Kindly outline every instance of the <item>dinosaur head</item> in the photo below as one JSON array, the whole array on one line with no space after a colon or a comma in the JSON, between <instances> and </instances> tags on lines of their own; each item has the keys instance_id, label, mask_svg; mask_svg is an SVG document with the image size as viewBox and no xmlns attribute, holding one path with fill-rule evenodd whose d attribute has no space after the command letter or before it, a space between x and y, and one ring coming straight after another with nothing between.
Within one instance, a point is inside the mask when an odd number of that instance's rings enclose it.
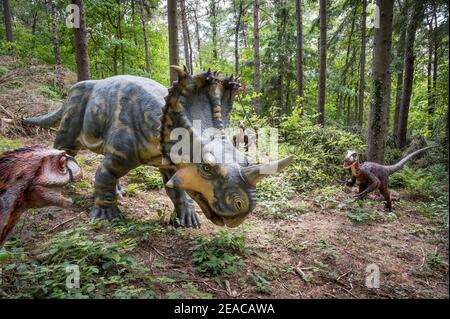
<instances>
[{"instance_id":1,"label":"dinosaur head","mask_svg":"<svg viewBox=\"0 0 450 319\"><path fill-rule=\"evenodd\" d=\"M357 152L353 150L349 150L346 155L344 159L343 166L345 169L349 169L350 168L354 165L359 162L359 157Z\"/></svg>"},{"instance_id":2,"label":"dinosaur head","mask_svg":"<svg viewBox=\"0 0 450 319\"><path fill-rule=\"evenodd\" d=\"M166 186L185 190L198 204L207 218L211 220L214 224L221 226L235 227L241 224L247 216L256 206L256 183L268 175L277 173L287 166L293 160L293 156L266 164L247 166L242 166L235 162L218 163L214 161L214 157L210 152L203 163L195 164L187 164L181 165L175 174L168 182Z\"/></svg>"},{"instance_id":3,"label":"dinosaur head","mask_svg":"<svg viewBox=\"0 0 450 319\"><path fill-rule=\"evenodd\" d=\"M79 180L82 174L80 168L72 157L68 155L63 151L48 148L44 146L36 145L0 154L0 170L2 173L0 176L0 246L6 238L17 222L22 212L29 208L36 208L48 206L56 206L65 207L71 204L71 200L65 197L62 192L62 187L71 182Z\"/></svg>"},{"instance_id":4,"label":"dinosaur head","mask_svg":"<svg viewBox=\"0 0 450 319\"><path fill-rule=\"evenodd\" d=\"M266 164L254 165L249 165L250 160L243 153L239 151L225 135L224 128L228 126L228 121L234 97L240 90L239 78L233 76L218 78L219 72L208 70L192 76L183 69L176 66L171 66L178 72L178 80L169 90L169 94L166 98L165 112L161 119L164 152L176 166L176 172L166 184L167 187L185 190L198 204L207 218L217 225L233 227L240 225L250 212L254 209L256 202L255 188L258 181L267 176L279 172L293 160L292 156ZM181 127L186 132L184 140L189 142L183 147L178 134L172 134ZM180 150L189 152L175 160L173 154L179 155ZM196 150L195 145L200 146ZM201 126L195 124L200 122Z\"/></svg>"}]
</instances>

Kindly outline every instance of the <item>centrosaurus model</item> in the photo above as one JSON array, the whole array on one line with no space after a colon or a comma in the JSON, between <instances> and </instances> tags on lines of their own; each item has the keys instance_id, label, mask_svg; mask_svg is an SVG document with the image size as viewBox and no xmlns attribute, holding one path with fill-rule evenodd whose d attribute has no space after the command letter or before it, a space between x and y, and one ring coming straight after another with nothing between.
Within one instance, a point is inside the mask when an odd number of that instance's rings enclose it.
<instances>
[{"instance_id":1,"label":"centrosaurus model","mask_svg":"<svg viewBox=\"0 0 450 319\"><path fill-rule=\"evenodd\" d=\"M435 146L430 146L418 150L410 154L394 165L383 165L372 162L365 162L360 165L358 153L355 151L349 150L344 159L343 167L347 169L351 168L352 174L352 178L347 182L347 186L353 187L357 180L359 184L359 191L356 197L361 199L374 190L378 189L383 196L386 202L385 207L386 210L391 211L392 207L392 201L390 192L388 188L388 182L389 176L403 168L404 165L420 153Z\"/></svg>"},{"instance_id":2,"label":"centrosaurus model","mask_svg":"<svg viewBox=\"0 0 450 319\"><path fill-rule=\"evenodd\" d=\"M81 170L73 158L62 151L48 148L44 146L37 145L6 152L0 155L0 248L2 246L18 221L23 212L30 208L38 208L48 206L52 206L67 207L71 205L71 200L65 197L62 192L62 187L71 182L78 181L81 177Z\"/></svg>"},{"instance_id":3,"label":"centrosaurus model","mask_svg":"<svg viewBox=\"0 0 450 319\"><path fill-rule=\"evenodd\" d=\"M149 165L159 168L166 186L166 192L173 202L179 225L187 227L199 227L200 223L190 197L196 201L207 218L217 225L238 226L254 208L256 203L255 187L257 182L269 172L275 173L286 167L293 160L292 156L273 162L250 166L247 157L234 147L223 131L228 124L234 97L240 89L239 79L232 76L219 78L217 71L205 71L193 76L178 66L171 66L178 73L178 79L169 90L162 85L150 79L132 76L117 76L101 80L90 80L77 83L69 91L67 100L62 107L47 115L23 120L26 124L50 127L60 123L54 144L55 148L63 150L74 157L82 146L105 157L95 175L95 204L90 213L90 217L110 220L120 216L117 193L119 179L132 169L142 165ZM173 160L173 154L178 153L177 144L180 136L172 132L188 132L189 147L188 158L184 157L180 160ZM212 135L204 134L208 128L214 128L219 132ZM196 129L195 122L202 124L200 129ZM202 150L200 155L197 150L196 145Z\"/></svg>"}]
</instances>

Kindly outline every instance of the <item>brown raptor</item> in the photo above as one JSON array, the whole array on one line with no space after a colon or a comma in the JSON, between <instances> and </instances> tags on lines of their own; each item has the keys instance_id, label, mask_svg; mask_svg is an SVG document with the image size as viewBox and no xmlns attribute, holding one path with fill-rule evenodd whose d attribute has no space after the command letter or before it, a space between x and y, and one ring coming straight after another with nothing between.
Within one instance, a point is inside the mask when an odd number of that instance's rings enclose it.
<instances>
[{"instance_id":1,"label":"brown raptor","mask_svg":"<svg viewBox=\"0 0 450 319\"><path fill-rule=\"evenodd\" d=\"M418 150L408 155L397 163L393 165L384 165L372 162L365 162L361 164L359 160L358 152L351 150L348 151L344 159L343 167L347 169L351 168L352 174L352 178L347 182L347 186L353 187L358 180L359 185L359 192L354 196L360 199L364 197L369 193L377 189L378 189L386 201L385 208L386 210L391 211L392 207L392 202L391 195L388 188L388 182L389 176L403 168L403 166L418 154L435 146L430 146Z\"/></svg>"},{"instance_id":2,"label":"brown raptor","mask_svg":"<svg viewBox=\"0 0 450 319\"><path fill-rule=\"evenodd\" d=\"M39 145L35 145L18 149L0 154L0 248L18 221L23 212L30 208L38 208L48 206L68 207L72 201L62 194L62 187L71 182L79 180L82 174L80 168L72 157L66 154L66 152Z\"/></svg>"}]
</instances>

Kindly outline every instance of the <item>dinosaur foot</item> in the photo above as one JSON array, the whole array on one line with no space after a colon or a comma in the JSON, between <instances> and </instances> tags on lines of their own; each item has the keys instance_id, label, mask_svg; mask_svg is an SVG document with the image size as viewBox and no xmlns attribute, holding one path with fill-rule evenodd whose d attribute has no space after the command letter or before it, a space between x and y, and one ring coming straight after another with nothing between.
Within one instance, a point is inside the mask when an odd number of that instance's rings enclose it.
<instances>
[{"instance_id":1,"label":"dinosaur foot","mask_svg":"<svg viewBox=\"0 0 450 319\"><path fill-rule=\"evenodd\" d=\"M194 207L190 206L186 207L184 207L176 209L176 219L174 222L175 226L177 226L189 228L200 228L201 224L196 212L195 211Z\"/></svg>"},{"instance_id":2,"label":"dinosaur foot","mask_svg":"<svg viewBox=\"0 0 450 319\"><path fill-rule=\"evenodd\" d=\"M96 206L90 211L89 217L91 218L100 219L111 221L114 219L118 218L122 218L121 212L117 206L100 207Z\"/></svg>"}]
</instances>

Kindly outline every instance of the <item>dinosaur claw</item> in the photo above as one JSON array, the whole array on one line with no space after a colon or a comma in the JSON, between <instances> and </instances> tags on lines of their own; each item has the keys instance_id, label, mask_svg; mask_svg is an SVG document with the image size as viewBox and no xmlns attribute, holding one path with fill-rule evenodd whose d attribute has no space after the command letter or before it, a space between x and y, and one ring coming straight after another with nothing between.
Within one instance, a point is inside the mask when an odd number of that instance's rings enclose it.
<instances>
[{"instance_id":1,"label":"dinosaur claw","mask_svg":"<svg viewBox=\"0 0 450 319\"><path fill-rule=\"evenodd\" d=\"M121 212L117 206L102 207L98 207L96 206L90 211L89 216L91 218L105 220L111 221L118 218L122 218Z\"/></svg>"}]
</instances>

